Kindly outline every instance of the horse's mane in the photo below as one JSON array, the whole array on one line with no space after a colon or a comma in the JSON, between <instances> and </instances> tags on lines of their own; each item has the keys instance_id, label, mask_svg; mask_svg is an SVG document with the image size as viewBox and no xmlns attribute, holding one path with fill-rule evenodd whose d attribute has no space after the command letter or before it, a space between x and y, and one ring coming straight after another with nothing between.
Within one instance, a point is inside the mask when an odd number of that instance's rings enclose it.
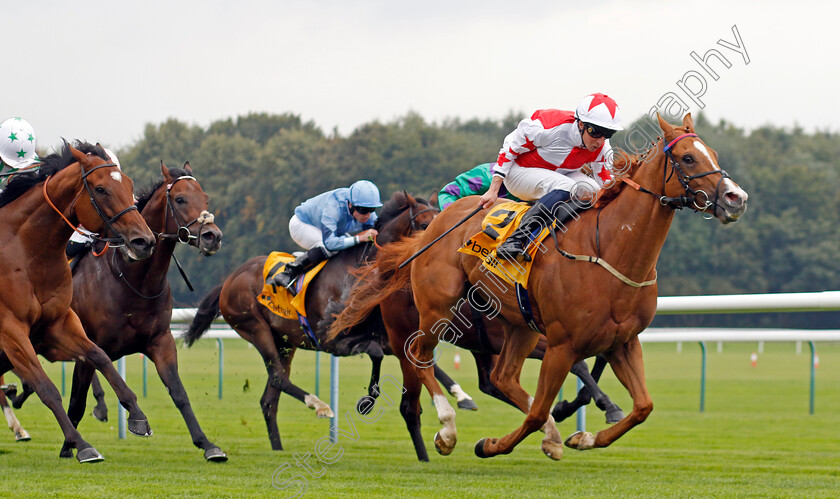
<instances>
[{"instance_id":1,"label":"horse's mane","mask_svg":"<svg viewBox=\"0 0 840 499\"><path fill-rule=\"evenodd\" d=\"M0 207L5 206L21 196L32 187L44 181L50 176L76 162L71 152L67 141L63 139L63 144L59 150L41 159L41 166L34 171L14 175L0 195ZM95 155L110 162L110 158L101 146L81 141L76 141L73 146L82 153Z\"/></svg>"},{"instance_id":2,"label":"horse's mane","mask_svg":"<svg viewBox=\"0 0 840 499\"><path fill-rule=\"evenodd\" d=\"M380 212L374 225L374 229L381 230L384 224L392 220L407 209L408 209L409 205L406 195L402 190L394 193L390 199L384 203ZM424 199L415 197L414 199L419 203L427 205L430 204Z\"/></svg>"},{"instance_id":3,"label":"horse's mane","mask_svg":"<svg viewBox=\"0 0 840 499\"><path fill-rule=\"evenodd\" d=\"M631 177L643 163L639 156L631 155L624 151L617 150L613 162L613 170L621 172L620 174L614 176L615 180L612 185L608 188L601 189L598 193L596 202L594 208L601 208L605 206L617 197L627 185L626 183L619 181L620 178L627 177Z\"/></svg>"},{"instance_id":4,"label":"horse's mane","mask_svg":"<svg viewBox=\"0 0 840 499\"><path fill-rule=\"evenodd\" d=\"M165 179L160 179L156 180L153 180L149 185L142 189L138 195L136 204L140 212L142 212L144 208L158 188L164 183ZM170 175L174 178L177 178L185 176L193 176L193 174L182 168L169 168Z\"/></svg>"}]
</instances>

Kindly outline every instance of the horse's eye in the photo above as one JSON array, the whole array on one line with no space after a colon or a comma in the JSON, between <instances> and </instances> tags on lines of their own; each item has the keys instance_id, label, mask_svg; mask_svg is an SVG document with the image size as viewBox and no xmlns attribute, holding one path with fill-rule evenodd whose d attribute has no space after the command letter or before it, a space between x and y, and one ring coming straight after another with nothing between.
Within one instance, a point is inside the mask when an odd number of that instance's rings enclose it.
<instances>
[{"instance_id":1,"label":"horse's eye","mask_svg":"<svg viewBox=\"0 0 840 499\"><path fill-rule=\"evenodd\" d=\"M186 201L183 197L179 196L175 198L175 202L180 205L182 205L186 203Z\"/></svg>"},{"instance_id":2,"label":"horse's eye","mask_svg":"<svg viewBox=\"0 0 840 499\"><path fill-rule=\"evenodd\" d=\"M682 157L682 162L687 165L695 163L694 162L694 158L690 155L687 154Z\"/></svg>"},{"instance_id":3,"label":"horse's eye","mask_svg":"<svg viewBox=\"0 0 840 499\"><path fill-rule=\"evenodd\" d=\"M106 190L102 187L100 186L96 186L94 189L94 191L98 194L106 194Z\"/></svg>"}]
</instances>

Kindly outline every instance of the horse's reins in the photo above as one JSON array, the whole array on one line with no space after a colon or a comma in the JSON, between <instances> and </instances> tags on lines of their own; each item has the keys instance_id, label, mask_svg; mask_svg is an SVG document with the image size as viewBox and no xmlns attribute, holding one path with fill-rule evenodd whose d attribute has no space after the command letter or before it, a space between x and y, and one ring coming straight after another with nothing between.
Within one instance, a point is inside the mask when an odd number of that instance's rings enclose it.
<instances>
[{"instance_id":1,"label":"horse's reins","mask_svg":"<svg viewBox=\"0 0 840 499\"><path fill-rule=\"evenodd\" d=\"M410 235L414 231L418 231L422 229L416 225L416 218L420 215L427 212L432 211L438 211L431 207L421 210L416 213L413 212L413 206L409 203L408 207L409 217L410 224L406 230L406 235ZM383 250L376 240L376 236L374 236L371 241L378 250ZM368 246L366 246L364 251L362 255L362 262L366 256Z\"/></svg>"},{"instance_id":2,"label":"horse's reins","mask_svg":"<svg viewBox=\"0 0 840 499\"><path fill-rule=\"evenodd\" d=\"M718 206L718 200L720 183L729 176L723 169L709 171L691 176L687 175L682 167L673 156L671 150L674 145L682 139L688 137L698 137L693 133L686 133L677 137L662 148L665 155L663 167L663 187L675 172L678 172L677 178L686 193L675 198L657 194L641 186L634 181L626 177L620 178L624 183L636 190L656 197L662 206L674 209L681 209L688 206L698 212L711 206ZM596 256L580 255L571 254L559 248L556 232L552 231L556 249L563 256L570 259L580 261L586 261L600 265L624 283L633 287L642 287L654 284L657 279L656 275L650 280L639 282L633 281L622 274L608 263L600 258L600 230L599 226L601 210L599 209L596 218ZM716 188L715 199L712 203L704 191L695 191L690 186L690 181L715 173L721 174L721 178ZM696 197L699 192L703 192L706 197L706 201L702 207L697 204ZM671 171L668 175L668 162L671 162Z\"/></svg>"},{"instance_id":3,"label":"horse's reins","mask_svg":"<svg viewBox=\"0 0 840 499\"><path fill-rule=\"evenodd\" d=\"M103 211L95 199L93 193L87 180L87 176L99 168L112 167L118 167L113 163L108 163L96 166L86 172L81 162L78 162L82 173L81 179L86 191L87 191L92 205L98 214L106 224L109 231L118 234L113 227L113 223L125 214L133 210L137 210L136 205L131 205L122 210L112 217L109 218ZM55 205L51 200L48 194L47 188L51 175L45 179L43 186L43 193L47 202L74 231L87 236L74 225L67 218ZM104 241L108 244L115 243L116 245L111 247L125 246L125 240L120 236L108 238L95 235L89 235L97 240ZM81 190L71 202L70 207L74 205L83 192Z\"/></svg>"}]
</instances>

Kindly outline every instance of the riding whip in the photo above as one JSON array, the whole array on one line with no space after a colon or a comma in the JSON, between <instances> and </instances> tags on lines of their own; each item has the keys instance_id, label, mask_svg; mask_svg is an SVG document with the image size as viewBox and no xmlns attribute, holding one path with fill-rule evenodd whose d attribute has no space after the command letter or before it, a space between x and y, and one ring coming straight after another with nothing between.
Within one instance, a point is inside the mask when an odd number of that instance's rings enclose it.
<instances>
[{"instance_id":1,"label":"riding whip","mask_svg":"<svg viewBox=\"0 0 840 499\"><path fill-rule=\"evenodd\" d=\"M404 262L399 265L398 269L402 268L412 261L424 252L430 247L449 233L464 223L471 218L476 214L484 208L480 205L467 215L461 220L435 239L422 248Z\"/></svg>"}]
</instances>

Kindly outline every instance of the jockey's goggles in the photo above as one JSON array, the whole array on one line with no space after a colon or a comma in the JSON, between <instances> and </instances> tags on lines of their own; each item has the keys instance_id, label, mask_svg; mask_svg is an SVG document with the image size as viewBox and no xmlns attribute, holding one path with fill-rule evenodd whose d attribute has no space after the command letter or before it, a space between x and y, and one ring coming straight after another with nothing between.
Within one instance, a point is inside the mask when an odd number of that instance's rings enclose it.
<instances>
[{"instance_id":1,"label":"jockey's goggles","mask_svg":"<svg viewBox=\"0 0 840 499\"><path fill-rule=\"evenodd\" d=\"M616 131L614 130L598 126L593 124L587 123L583 123L585 131L593 138L597 139L602 137L608 139L612 137Z\"/></svg>"},{"instance_id":2,"label":"jockey's goggles","mask_svg":"<svg viewBox=\"0 0 840 499\"><path fill-rule=\"evenodd\" d=\"M375 211L375 207L370 207L354 206L354 210L360 214L362 214L362 215L371 213Z\"/></svg>"}]
</instances>

